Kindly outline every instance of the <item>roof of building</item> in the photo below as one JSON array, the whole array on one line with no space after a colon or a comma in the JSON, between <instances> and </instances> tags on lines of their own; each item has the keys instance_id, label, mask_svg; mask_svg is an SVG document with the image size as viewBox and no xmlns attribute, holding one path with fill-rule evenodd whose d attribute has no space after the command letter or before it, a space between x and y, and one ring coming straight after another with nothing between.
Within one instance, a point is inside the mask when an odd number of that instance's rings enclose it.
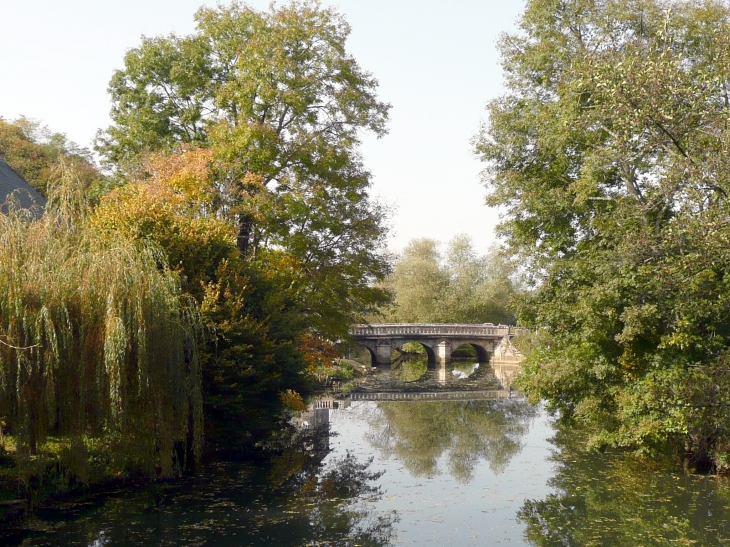
<instances>
[{"instance_id":1,"label":"roof of building","mask_svg":"<svg viewBox=\"0 0 730 547\"><path fill-rule=\"evenodd\" d=\"M8 201L11 196L16 200L23 209L30 209L34 206L42 208L46 206L46 199L30 185L19 175L0 157L0 213L8 213Z\"/></svg>"}]
</instances>

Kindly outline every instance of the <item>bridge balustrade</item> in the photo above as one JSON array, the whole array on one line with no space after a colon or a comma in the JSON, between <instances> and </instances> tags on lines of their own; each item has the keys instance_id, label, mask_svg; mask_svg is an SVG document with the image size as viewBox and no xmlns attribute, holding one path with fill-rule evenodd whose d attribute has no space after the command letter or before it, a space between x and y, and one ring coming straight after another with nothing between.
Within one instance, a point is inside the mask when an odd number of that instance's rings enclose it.
<instances>
[{"instance_id":1,"label":"bridge balustrade","mask_svg":"<svg viewBox=\"0 0 730 547\"><path fill-rule=\"evenodd\" d=\"M500 325L496 326L488 324L380 324L378 325L354 325L350 330L350 334L354 336L391 336L414 335L442 335L447 334L451 335L504 336L510 334L524 334L530 330Z\"/></svg>"}]
</instances>

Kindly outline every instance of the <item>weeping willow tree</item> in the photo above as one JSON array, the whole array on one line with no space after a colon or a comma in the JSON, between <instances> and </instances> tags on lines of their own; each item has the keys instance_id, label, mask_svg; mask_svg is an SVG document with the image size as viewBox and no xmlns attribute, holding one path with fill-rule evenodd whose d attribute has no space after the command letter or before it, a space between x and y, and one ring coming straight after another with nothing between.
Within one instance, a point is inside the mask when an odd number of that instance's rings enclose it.
<instances>
[{"instance_id":1,"label":"weeping willow tree","mask_svg":"<svg viewBox=\"0 0 730 547\"><path fill-rule=\"evenodd\" d=\"M89 460L102 461L106 473L144 473L168 476L187 458L199 455L202 442L202 409L200 373L195 342L199 331L196 309L182 297L178 275L167 268L165 257L153 247L121 238L100 237L85 220L85 206L74 186L73 173L61 169L57 195L51 197L46 215L39 221L30 221L20 210L0 218L0 417L14 440L18 457L32 458L43 452L50 438L60 439L78 455L70 472L80 477L88 476Z\"/></svg>"}]
</instances>

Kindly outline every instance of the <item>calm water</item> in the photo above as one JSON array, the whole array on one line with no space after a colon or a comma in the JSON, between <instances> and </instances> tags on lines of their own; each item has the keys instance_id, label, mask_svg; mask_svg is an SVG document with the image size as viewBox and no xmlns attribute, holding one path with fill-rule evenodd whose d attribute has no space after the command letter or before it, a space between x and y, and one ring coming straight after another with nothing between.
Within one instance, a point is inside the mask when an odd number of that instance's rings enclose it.
<instances>
[{"instance_id":1,"label":"calm water","mask_svg":"<svg viewBox=\"0 0 730 547\"><path fill-rule=\"evenodd\" d=\"M292 437L284 434L270 444L256 463L225 462L207 466L196 476L165 484L154 484L39 511L35 519L25 522L20 530L0 529L0 545L55 546L145 546L162 545L231 546L538 545L543 546L730 545L730 488L724 479L688 476L617 455L581 454L573 437L555 432L547 415L519 400L508 400L370 401L336 402L337 409L320 408L301 415L299 423L307 427ZM462 366L454 376L471 375L475 370Z\"/></svg>"},{"instance_id":2,"label":"calm water","mask_svg":"<svg viewBox=\"0 0 730 547\"><path fill-rule=\"evenodd\" d=\"M552 475L553 463L548 460L551 450L549 442L552 430L546 417L521 401L509 401L357 402L347 409L331 412L331 428L341 434L332 440L333 458L347 450L373 458L372 470L385 471L380 481L387 494L374 504L379 511L395 510L400 519L394 526L394 545L529 545L524 541L525 526L516 516L526 499L544 499L552 490L547 484Z\"/></svg>"}]
</instances>

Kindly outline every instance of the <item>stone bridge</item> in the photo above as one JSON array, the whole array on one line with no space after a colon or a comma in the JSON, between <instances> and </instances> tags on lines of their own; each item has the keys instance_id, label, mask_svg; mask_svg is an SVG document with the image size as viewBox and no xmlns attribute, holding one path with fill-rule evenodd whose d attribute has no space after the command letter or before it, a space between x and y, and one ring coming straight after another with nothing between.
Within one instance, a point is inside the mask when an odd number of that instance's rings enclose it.
<instances>
[{"instance_id":1,"label":"stone bridge","mask_svg":"<svg viewBox=\"0 0 730 547\"><path fill-rule=\"evenodd\" d=\"M488 324L391 324L355 325L351 327L350 334L358 343L370 352L374 366L382 366L391 364L393 350L407 343L415 342L421 344L426 350L430 367L443 366L450 363L452 351L463 345L471 345L476 351L480 363L488 363L497 348L508 345L511 336L528 333L528 329L519 328L503 325L496 325Z\"/></svg>"}]
</instances>

